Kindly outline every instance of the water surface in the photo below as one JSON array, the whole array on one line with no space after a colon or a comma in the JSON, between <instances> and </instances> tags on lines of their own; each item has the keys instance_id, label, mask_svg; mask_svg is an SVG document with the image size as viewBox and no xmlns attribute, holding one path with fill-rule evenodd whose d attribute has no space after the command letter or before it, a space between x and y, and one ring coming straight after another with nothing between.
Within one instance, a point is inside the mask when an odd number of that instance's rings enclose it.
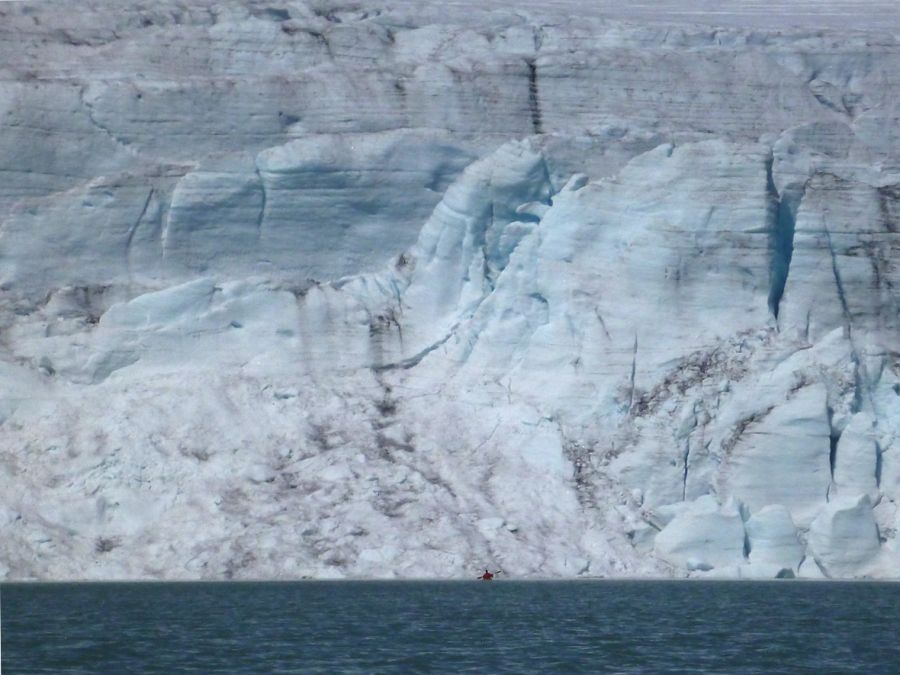
<instances>
[{"instance_id":1,"label":"water surface","mask_svg":"<svg viewBox=\"0 0 900 675\"><path fill-rule=\"evenodd\" d=\"M2 585L2 673L215 673L266 673L549 672L670 673L899 672L900 585L869 583L596 581L558 582L372 582L77 584Z\"/></svg>"}]
</instances>

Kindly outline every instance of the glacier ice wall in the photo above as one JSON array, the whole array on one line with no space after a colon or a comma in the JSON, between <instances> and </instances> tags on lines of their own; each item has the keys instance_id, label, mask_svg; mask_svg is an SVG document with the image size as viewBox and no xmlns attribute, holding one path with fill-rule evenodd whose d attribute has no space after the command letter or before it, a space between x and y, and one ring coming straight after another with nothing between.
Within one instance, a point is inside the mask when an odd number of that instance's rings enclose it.
<instances>
[{"instance_id":1,"label":"glacier ice wall","mask_svg":"<svg viewBox=\"0 0 900 675\"><path fill-rule=\"evenodd\" d=\"M517 576L897 577L900 482L900 351L898 344L900 137L896 132L900 45L891 33L896 10L887 6L880 23L837 32L805 15L806 28L788 28L726 10L718 28L596 6L575 17L572 3L518 3L513 7L437 3L249 2L87 6L75 14L62 2L0 5L0 516L0 574L8 578L294 578L304 576L463 576L491 564Z\"/></svg>"}]
</instances>

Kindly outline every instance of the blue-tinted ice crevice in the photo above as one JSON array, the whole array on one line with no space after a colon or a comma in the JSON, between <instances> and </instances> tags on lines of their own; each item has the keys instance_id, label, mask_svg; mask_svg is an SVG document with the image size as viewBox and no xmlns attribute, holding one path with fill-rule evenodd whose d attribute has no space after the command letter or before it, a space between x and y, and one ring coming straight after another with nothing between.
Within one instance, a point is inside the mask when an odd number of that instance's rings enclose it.
<instances>
[{"instance_id":1,"label":"blue-tinted ice crevice","mask_svg":"<svg viewBox=\"0 0 900 675\"><path fill-rule=\"evenodd\" d=\"M375 369L412 368L426 356L445 344L466 325L473 341L479 332L480 321L470 324L485 301L493 295L514 253L523 241L532 237L551 204L553 191L545 158L532 141L528 139L506 144L493 154L469 166L460 178L451 185L423 228L415 245L401 256L405 264L388 271L388 276L397 279L395 303L403 311L397 313L399 321L410 328L409 339L385 362L374 364Z\"/></svg>"},{"instance_id":2,"label":"blue-tinted ice crevice","mask_svg":"<svg viewBox=\"0 0 900 675\"><path fill-rule=\"evenodd\" d=\"M769 201L768 214L769 222L767 228L770 239L770 288L768 298L768 307L774 317L778 318L780 305L786 285L791 263L797 211L803 194L803 189L792 186L787 187L779 194L773 178L774 157L770 156L766 163L767 189L767 197Z\"/></svg>"},{"instance_id":3,"label":"blue-tinted ice crevice","mask_svg":"<svg viewBox=\"0 0 900 675\"><path fill-rule=\"evenodd\" d=\"M534 59L527 59L529 87L529 105L532 127L532 133L537 134L542 134L543 130L542 115L540 105L538 82L537 64Z\"/></svg>"}]
</instances>

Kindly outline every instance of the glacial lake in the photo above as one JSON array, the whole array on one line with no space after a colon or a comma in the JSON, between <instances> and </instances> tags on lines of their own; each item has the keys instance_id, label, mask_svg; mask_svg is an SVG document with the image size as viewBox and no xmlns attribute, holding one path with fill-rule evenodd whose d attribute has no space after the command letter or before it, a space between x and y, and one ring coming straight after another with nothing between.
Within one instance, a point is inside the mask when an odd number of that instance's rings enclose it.
<instances>
[{"instance_id":1,"label":"glacial lake","mask_svg":"<svg viewBox=\"0 0 900 675\"><path fill-rule=\"evenodd\" d=\"M741 673L830 672L887 673L900 671L900 585L883 583L643 581L473 582L388 582L5 584L0 587L3 673L355 673L474 672Z\"/></svg>"}]
</instances>

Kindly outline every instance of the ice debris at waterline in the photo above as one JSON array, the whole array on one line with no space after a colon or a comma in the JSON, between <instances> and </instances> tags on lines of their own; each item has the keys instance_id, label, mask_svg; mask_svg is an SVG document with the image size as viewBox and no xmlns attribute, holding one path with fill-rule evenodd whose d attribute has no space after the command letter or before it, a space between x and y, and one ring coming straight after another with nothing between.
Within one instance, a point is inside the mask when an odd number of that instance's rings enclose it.
<instances>
[{"instance_id":1,"label":"ice debris at waterline","mask_svg":"<svg viewBox=\"0 0 900 675\"><path fill-rule=\"evenodd\" d=\"M76 12L58 2L0 4L0 459L0 575L8 579L126 578L469 577L487 559L512 576L900 577L897 531L900 490L900 307L900 136L896 132L900 49L893 6L856 32L790 28L755 25L753 16L722 14L727 29L579 15L573 3L521 4L249 2L85 5Z\"/></svg>"}]
</instances>

